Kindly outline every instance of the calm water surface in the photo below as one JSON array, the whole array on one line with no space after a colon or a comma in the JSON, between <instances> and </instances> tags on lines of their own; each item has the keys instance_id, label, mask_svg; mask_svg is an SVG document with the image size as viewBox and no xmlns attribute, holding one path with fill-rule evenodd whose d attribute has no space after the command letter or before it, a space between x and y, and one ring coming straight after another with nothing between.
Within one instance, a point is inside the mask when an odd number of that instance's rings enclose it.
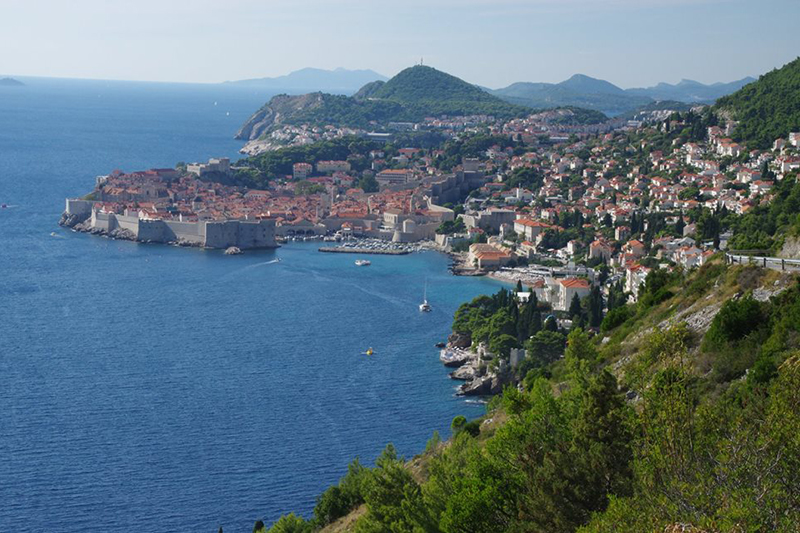
<instances>
[{"instance_id":1,"label":"calm water surface","mask_svg":"<svg viewBox=\"0 0 800 533\"><path fill-rule=\"evenodd\" d=\"M227 532L250 531L254 519L274 520L283 512L311 513L316 495L341 476L354 456L370 463L389 441L408 457L420 451L435 429L446 435L453 415L481 415L484 407L458 400L432 345L446 336L453 312L462 301L497 289L493 281L448 276L446 258L434 253L372 258L371 268L355 268L352 255L319 254L314 244L292 244L275 251L228 257L216 252L112 241L65 231L56 226L65 197L85 194L96 176L116 168L135 170L221 156L236 158L241 143L232 139L237 127L270 95L231 87L64 80L25 79L26 88L0 88L0 201L10 207L0 210L0 531L216 531L221 524ZM423 315L417 311L426 277L434 312ZM378 354L370 359L359 354L371 345Z\"/></svg>"}]
</instances>

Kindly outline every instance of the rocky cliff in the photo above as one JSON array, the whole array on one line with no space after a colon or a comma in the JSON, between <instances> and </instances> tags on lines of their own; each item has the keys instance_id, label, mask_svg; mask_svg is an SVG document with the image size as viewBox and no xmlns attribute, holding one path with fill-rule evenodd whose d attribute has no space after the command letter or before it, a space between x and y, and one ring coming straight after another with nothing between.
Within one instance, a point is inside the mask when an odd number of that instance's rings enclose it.
<instances>
[{"instance_id":1,"label":"rocky cliff","mask_svg":"<svg viewBox=\"0 0 800 533\"><path fill-rule=\"evenodd\" d=\"M289 122L292 118L321 106L324 102L324 95L320 92L294 96L286 95L279 95L274 97L247 120L236 134L235 139L250 141L258 139L262 134L267 133L272 126Z\"/></svg>"}]
</instances>

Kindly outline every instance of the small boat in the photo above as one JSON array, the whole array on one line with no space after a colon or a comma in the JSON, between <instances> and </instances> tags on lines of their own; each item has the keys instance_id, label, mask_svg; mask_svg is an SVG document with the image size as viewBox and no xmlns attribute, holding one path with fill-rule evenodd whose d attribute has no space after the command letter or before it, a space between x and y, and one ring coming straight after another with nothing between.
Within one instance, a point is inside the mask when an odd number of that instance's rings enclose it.
<instances>
[{"instance_id":1,"label":"small boat","mask_svg":"<svg viewBox=\"0 0 800 533\"><path fill-rule=\"evenodd\" d=\"M425 286L423 303L420 304L419 307L420 312L429 312L433 309L432 308L429 303L428 303L426 294L427 292L427 282L426 280Z\"/></svg>"},{"instance_id":2,"label":"small boat","mask_svg":"<svg viewBox=\"0 0 800 533\"><path fill-rule=\"evenodd\" d=\"M371 347L366 350L366 351L361 354L364 355L370 356L374 354L373 348Z\"/></svg>"},{"instance_id":3,"label":"small boat","mask_svg":"<svg viewBox=\"0 0 800 533\"><path fill-rule=\"evenodd\" d=\"M4 209L8 207L7 204L3 203L0 207L2 207Z\"/></svg>"},{"instance_id":4,"label":"small boat","mask_svg":"<svg viewBox=\"0 0 800 533\"><path fill-rule=\"evenodd\" d=\"M447 345L443 342L439 342L435 344L436 349L437 348L445 348L446 346Z\"/></svg>"},{"instance_id":5,"label":"small boat","mask_svg":"<svg viewBox=\"0 0 800 533\"><path fill-rule=\"evenodd\" d=\"M371 265L371 262L369 260L363 259L359 259L355 261L355 265L358 266L367 266Z\"/></svg>"}]
</instances>

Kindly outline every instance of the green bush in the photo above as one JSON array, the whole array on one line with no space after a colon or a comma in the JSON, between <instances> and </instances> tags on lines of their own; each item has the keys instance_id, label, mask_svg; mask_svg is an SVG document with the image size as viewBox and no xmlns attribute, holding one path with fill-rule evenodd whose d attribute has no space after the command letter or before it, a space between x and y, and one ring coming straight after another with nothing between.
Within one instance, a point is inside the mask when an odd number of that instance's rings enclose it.
<instances>
[{"instance_id":1,"label":"green bush","mask_svg":"<svg viewBox=\"0 0 800 533\"><path fill-rule=\"evenodd\" d=\"M703 349L708 350L721 349L728 343L741 340L761 326L765 317L760 303L753 299L750 294L741 298L725 302L713 320L703 342Z\"/></svg>"},{"instance_id":2,"label":"green bush","mask_svg":"<svg viewBox=\"0 0 800 533\"><path fill-rule=\"evenodd\" d=\"M359 460L355 459L348 467L348 473L341 478L338 484L330 487L319 496L314 511L314 518L317 526L324 526L347 514L364 502L364 487L370 471L360 464Z\"/></svg>"},{"instance_id":3,"label":"green bush","mask_svg":"<svg viewBox=\"0 0 800 533\"><path fill-rule=\"evenodd\" d=\"M473 437L477 437L480 433L480 429L481 423L479 420L474 420L469 422L463 426L463 431Z\"/></svg>"},{"instance_id":4,"label":"green bush","mask_svg":"<svg viewBox=\"0 0 800 533\"><path fill-rule=\"evenodd\" d=\"M458 415L454 417L451 423L451 428L454 433L458 432L464 427L467 422L467 418L462 415Z\"/></svg>"},{"instance_id":5,"label":"green bush","mask_svg":"<svg viewBox=\"0 0 800 533\"><path fill-rule=\"evenodd\" d=\"M302 518L291 513L287 515L281 516L279 520L273 524L267 533L311 533L314 529L313 525Z\"/></svg>"},{"instance_id":6,"label":"green bush","mask_svg":"<svg viewBox=\"0 0 800 533\"><path fill-rule=\"evenodd\" d=\"M600 327L601 332L604 334L614 329L622 324L634 315L631 306L625 305L620 307L615 308L608 312L608 313L603 320Z\"/></svg>"}]
</instances>

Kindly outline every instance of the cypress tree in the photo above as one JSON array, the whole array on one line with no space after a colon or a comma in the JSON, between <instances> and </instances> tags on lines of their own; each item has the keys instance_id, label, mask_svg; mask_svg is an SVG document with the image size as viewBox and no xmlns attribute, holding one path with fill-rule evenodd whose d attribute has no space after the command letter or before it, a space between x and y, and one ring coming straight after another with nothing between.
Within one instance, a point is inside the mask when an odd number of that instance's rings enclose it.
<instances>
[{"instance_id":1,"label":"cypress tree","mask_svg":"<svg viewBox=\"0 0 800 533\"><path fill-rule=\"evenodd\" d=\"M569 317L573 319L577 316L577 317L581 317L582 313L582 308L580 299L577 293L574 294L570 304L569 311Z\"/></svg>"}]
</instances>

